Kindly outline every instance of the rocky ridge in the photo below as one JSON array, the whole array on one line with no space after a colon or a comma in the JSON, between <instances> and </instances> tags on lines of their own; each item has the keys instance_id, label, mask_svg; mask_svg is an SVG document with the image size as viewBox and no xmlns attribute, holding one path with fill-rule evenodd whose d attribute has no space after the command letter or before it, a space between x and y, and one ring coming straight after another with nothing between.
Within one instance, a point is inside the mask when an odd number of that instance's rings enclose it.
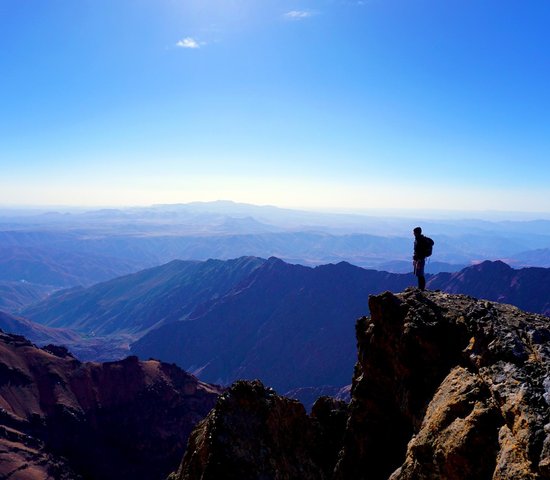
<instances>
[{"instance_id":1,"label":"rocky ridge","mask_svg":"<svg viewBox=\"0 0 550 480\"><path fill-rule=\"evenodd\" d=\"M173 480L210 479L266 479L401 480L434 479L459 480L550 479L550 320L545 316L526 313L512 306L479 300L467 296L410 289L399 295L388 293L369 297L370 315L357 321L358 358L353 379L351 404L347 407L320 398L309 417L298 403L277 395L257 382L238 382L220 398L216 407L194 431L181 467L171 476Z\"/></svg>"}]
</instances>

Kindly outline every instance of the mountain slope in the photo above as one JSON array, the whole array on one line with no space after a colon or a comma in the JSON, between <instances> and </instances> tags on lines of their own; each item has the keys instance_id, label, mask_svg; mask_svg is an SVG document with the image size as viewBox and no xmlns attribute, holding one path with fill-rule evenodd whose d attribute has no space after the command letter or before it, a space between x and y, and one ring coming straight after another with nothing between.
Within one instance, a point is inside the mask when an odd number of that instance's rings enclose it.
<instances>
[{"instance_id":1,"label":"mountain slope","mask_svg":"<svg viewBox=\"0 0 550 480\"><path fill-rule=\"evenodd\" d=\"M49 326L71 328L83 333L97 335L107 335L115 333L142 334L156 325L183 319L200 303L219 297L265 261L251 257L244 257L236 260L227 261L211 260L204 262L195 262L175 260L165 265L145 270L84 289L63 291L55 294L45 301L24 310L21 314L35 321Z\"/></svg>"},{"instance_id":2,"label":"mountain slope","mask_svg":"<svg viewBox=\"0 0 550 480\"><path fill-rule=\"evenodd\" d=\"M259 378L283 391L306 386L345 385L355 360L355 344L353 338L353 319L366 309L368 294L381 292L388 289L401 290L413 281L412 276L367 270L344 263L312 268L289 264L272 257L263 265L221 299L203 305L194 311L187 321L165 325L149 333L132 346L132 351L143 358L153 357L176 363L210 381L226 383L238 378Z\"/></svg>"},{"instance_id":3,"label":"mountain slope","mask_svg":"<svg viewBox=\"0 0 550 480\"><path fill-rule=\"evenodd\" d=\"M109 361L118 360L128 355L129 348L128 344L131 340L128 335L123 334L106 337L100 337L86 336L68 328L53 328L32 321L24 317L16 316L0 311L0 329L7 333L21 335L37 345L42 347L49 344L53 344L65 347L81 361Z\"/></svg>"},{"instance_id":4,"label":"mountain slope","mask_svg":"<svg viewBox=\"0 0 550 480\"><path fill-rule=\"evenodd\" d=\"M27 283L19 281L15 282L9 281L0 281L0 310L6 311L12 313L16 313L23 308L40 301L46 298L49 294L53 292L54 288L47 286Z\"/></svg>"},{"instance_id":5,"label":"mountain slope","mask_svg":"<svg viewBox=\"0 0 550 480\"><path fill-rule=\"evenodd\" d=\"M184 449L191 429L212 407L217 397L221 392L219 388L205 384L174 366L152 361L140 362L133 356L123 361L103 364L93 363L84 364L76 360L62 348L49 346L44 349L38 349L22 337L0 333L0 478L66 480L70 479L111 480L126 478L147 480L164 479L169 471L175 469Z\"/></svg>"},{"instance_id":6,"label":"mountain slope","mask_svg":"<svg viewBox=\"0 0 550 480\"><path fill-rule=\"evenodd\" d=\"M58 345L64 345L76 342L82 341L82 337L74 332L66 329L56 329L38 324L22 317L16 316L0 311L0 329L6 332L14 334L21 335L35 343L42 344L52 343Z\"/></svg>"}]
</instances>

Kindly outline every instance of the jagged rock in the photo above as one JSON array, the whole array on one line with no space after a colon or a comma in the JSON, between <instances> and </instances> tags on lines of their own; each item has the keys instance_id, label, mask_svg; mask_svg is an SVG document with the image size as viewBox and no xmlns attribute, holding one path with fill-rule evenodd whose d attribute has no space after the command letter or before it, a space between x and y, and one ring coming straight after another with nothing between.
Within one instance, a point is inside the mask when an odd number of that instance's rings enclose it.
<instances>
[{"instance_id":1,"label":"jagged rock","mask_svg":"<svg viewBox=\"0 0 550 480\"><path fill-rule=\"evenodd\" d=\"M550 321L547 317L525 313L512 306L480 301L470 297L411 289L400 295L384 294L369 298L371 317L359 319L357 326L359 359L355 372L347 431L334 479L371 480L464 479L550 479L549 462L550 431L544 427L550 423L549 397L550 359L550 342L547 334Z\"/></svg>"},{"instance_id":2,"label":"jagged rock","mask_svg":"<svg viewBox=\"0 0 550 480\"><path fill-rule=\"evenodd\" d=\"M74 355L65 347L56 345L49 344L45 346L44 345L43 350L56 356L62 358L71 357L69 358L75 359Z\"/></svg>"},{"instance_id":3,"label":"jagged rock","mask_svg":"<svg viewBox=\"0 0 550 480\"><path fill-rule=\"evenodd\" d=\"M229 390L220 397L214 410L197 427L190 438L188 448L179 471L171 476L171 480L214 480L249 479L280 480L292 478L318 480L325 478L322 468L314 461L317 453L317 432L300 403L277 395L273 390L265 387L258 381L236 381Z\"/></svg>"},{"instance_id":4,"label":"jagged rock","mask_svg":"<svg viewBox=\"0 0 550 480\"><path fill-rule=\"evenodd\" d=\"M357 321L358 358L352 385L352 400L349 406L335 400L321 399L314 407L309 418L297 403L278 396L258 383L237 382L208 417L195 431L180 469L172 478L179 480L239 479L244 480L270 479L395 480L541 480L550 478L550 334L548 317L523 312L512 306L487 302L466 296L410 289L399 295L387 293L369 298L371 316Z\"/></svg>"},{"instance_id":5,"label":"jagged rock","mask_svg":"<svg viewBox=\"0 0 550 480\"><path fill-rule=\"evenodd\" d=\"M324 396L317 399L312 408L310 416L317 431L317 447L318 451L315 457L316 462L319 464L325 475L325 478L330 479L340 451L345 432L348 414L348 403L344 401L331 397Z\"/></svg>"}]
</instances>

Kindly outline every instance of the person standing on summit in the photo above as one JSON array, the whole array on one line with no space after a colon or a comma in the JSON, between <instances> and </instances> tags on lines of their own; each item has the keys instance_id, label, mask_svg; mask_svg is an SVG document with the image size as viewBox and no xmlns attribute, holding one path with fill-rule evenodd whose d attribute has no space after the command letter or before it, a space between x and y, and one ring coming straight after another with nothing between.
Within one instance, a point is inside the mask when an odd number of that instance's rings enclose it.
<instances>
[{"instance_id":1,"label":"person standing on summit","mask_svg":"<svg viewBox=\"0 0 550 480\"><path fill-rule=\"evenodd\" d=\"M416 227L413 231L415 239L414 243L413 262L414 273L417 277L418 281L418 288L423 291L425 290L426 281L425 276L425 268L426 258L432 254L432 250L434 243L432 239L423 235L421 227Z\"/></svg>"}]
</instances>

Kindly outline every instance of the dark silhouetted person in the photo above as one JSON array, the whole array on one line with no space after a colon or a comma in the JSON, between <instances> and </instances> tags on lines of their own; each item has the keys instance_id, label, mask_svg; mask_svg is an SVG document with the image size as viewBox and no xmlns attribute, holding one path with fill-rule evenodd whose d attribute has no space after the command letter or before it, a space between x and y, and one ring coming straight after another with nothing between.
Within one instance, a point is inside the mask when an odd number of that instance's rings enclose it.
<instances>
[{"instance_id":1,"label":"dark silhouetted person","mask_svg":"<svg viewBox=\"0 0 550 480\"><path fill-rule=\"evenodd\" d=\"M417 227L412 231L415 237L414 246L413 261L414 273L418 279L418 288L423 291L426 285L425 272L425 268L426 258L431 255L434 242L429 238L423 235L421 227Z\"/></svg>"}]
</instances>

